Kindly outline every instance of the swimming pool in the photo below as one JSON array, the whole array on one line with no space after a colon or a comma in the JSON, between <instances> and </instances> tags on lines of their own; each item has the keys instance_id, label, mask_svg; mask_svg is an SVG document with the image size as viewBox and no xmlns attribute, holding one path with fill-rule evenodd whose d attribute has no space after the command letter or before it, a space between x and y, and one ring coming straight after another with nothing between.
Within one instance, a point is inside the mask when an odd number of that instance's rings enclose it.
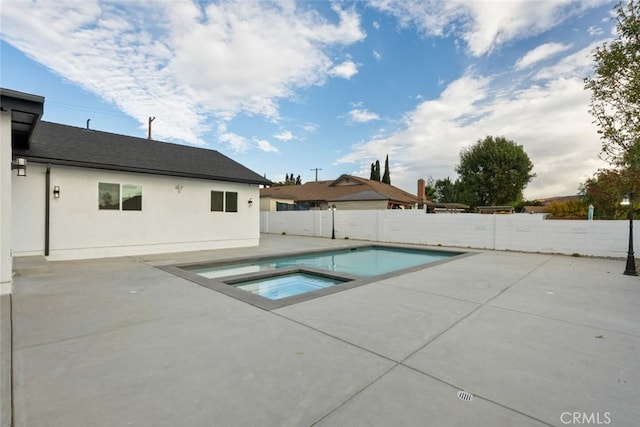
<instances>
[{"instance_id":1,"label":"swimming pool","mask_svg":"<svg viewBox=\"0 0 640 427\"><path fill-rule=\"evenodd\" d=\"M267 310L273 309L363 285L445 262L470 254L462 252L445 251L385 245L368 245L351 247L333 250L229 260L186 265L165 266L159 268L209 288Z\"/></svg>"},{"instance_id":2,"label":"swimming pool","mask_svg":"<svg viewBox=\"0 0 640 427\"><path fill-rule=\"evenodd\" d=\"M236 288L273 300L277 300L337 285L345 282L345 280L301 272L297 272L283 275L247 280L233 284Z\"/></svg>"},{"instance_id":3,"label":"swimming pool","mask_svg":"<svg viewBox=\"0 0 640 427\"><path fill-rule=\"evenodd\" d=\"M376 276L445 259L460 254L451 252L421 250L391 247L371 246L369 247L359 247L327 252L283 257L235 264L197 268L190 270L193 272L207 278L216 278L239 274L245 274L292 267L308 267L366 277Z\"/></svg>"}]
</instances>

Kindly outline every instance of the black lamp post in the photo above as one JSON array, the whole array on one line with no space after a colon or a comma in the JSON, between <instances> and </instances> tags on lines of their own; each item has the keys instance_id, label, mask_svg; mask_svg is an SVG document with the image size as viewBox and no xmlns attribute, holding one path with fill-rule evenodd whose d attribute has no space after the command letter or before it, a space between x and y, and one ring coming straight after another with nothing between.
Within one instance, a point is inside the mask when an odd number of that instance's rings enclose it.
<instances>
[{"instance_id":1,"label":"black lamp post","mask_svg":"<svg viewBox=\"0 0 640 427\"><path fill-rule=\"evenodd\" d=\"M331 206L332 214L332 234L331 239L335 239L335 212L336 206L334 205Z\"/></svg>"},{"instance_id":2,"label":"black lamp post","mask_svg":"<svg viewBox=\"0 0 640 427\"><path fill-rule=\"evenodd\" d=\"M637 276L638 274L636 269L634 253L633 244L633 193L628 193L630 194L624 196L621 204L624 206L628 205L629 207L628 218L629 216L629 242L627 258L626 267L623 275Z\"/></svg>"}]
</instances>

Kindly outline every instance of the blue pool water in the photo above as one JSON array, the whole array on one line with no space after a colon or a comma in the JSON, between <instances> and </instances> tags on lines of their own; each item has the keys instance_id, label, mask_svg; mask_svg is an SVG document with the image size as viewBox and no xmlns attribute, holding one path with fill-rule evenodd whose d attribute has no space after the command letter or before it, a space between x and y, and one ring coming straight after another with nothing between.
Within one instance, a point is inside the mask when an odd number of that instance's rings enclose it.
<instances>
[{"instance_id":1,"label":"blue pool water","mask_svg":"<svg viewBox=\"0 0 640 427\"><path fill-rule=\"evenodd\" d=\"M433 251L383 247L365 247L296 256L291 256L275 259L263 260L247 263L193 269L192 272L208 278L215 278L240 274L254 273L282 268L295 267L311 267L335 272L367 277L375 276L448 258L460 254L448 252Z\"/></svg>"},{"instance_id":2,"label":"blue pool water","mask_svg":"<svg viewBox=\"0 0 640 427\"><path fill-rule=\"evenodd\" d=\"M276 300L300 294L309 292L343 283L342 280L335 279L304 273L295 273L285 275L251 280L233 285L237 288L272 300Z\"/></svg>"},{"instance_id":3,"label":"blue pool water","mask_svg":"<svg viewBox=\"0 0 640 427\"><path fill-rule=\"evenodd\" d=\"M269 259L207 267L190 268L189 271L210 279L222 278L221 281L225 282L225 277L229 277L230 285L242 290L273 300L284 298L334 286L359 277L371 277L406 269L446 259L460 254L459 253L400 248L371 246L294 256L286 256L275 259ZM252 274L287 268L302 269L306 267L327 271L337 277L329 277L302 271L293 271L277 275L267 275L261 274L261 278L251 278ZM237 281L228 276L249 275L245 280Z\"/></svg>"}]
</instances>

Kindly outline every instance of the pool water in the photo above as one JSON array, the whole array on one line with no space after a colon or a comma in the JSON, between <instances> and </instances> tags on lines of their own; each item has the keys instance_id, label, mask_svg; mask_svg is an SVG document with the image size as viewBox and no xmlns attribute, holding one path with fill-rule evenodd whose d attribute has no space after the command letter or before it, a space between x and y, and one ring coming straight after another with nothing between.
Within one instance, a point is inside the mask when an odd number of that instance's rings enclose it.
<instances>
[{"instance_id":1,"label":"pool water","mask_svg":"<svg viewBox=\"0 0 640 427\"><path fill-rule=\"evenodd\" d=\"M256 273L269 270L293 267L310 267L334 272L366 277L375 276L420 265L442 260L460 254L447 252L384 247L364 247L296 256L289 256L276 259L261 260L253 262L220 266L192 269L193 272L207 278L216 278L240 274Z\"/></svg>"},{"instance_id":2,"label":"pool water","mask_svg":"<svg viewBox=\"0 0 640 427\"><path fill-rule=\"evenodd\" d=\"M272 300L276 300L333 286L344 282L343 280L330 278L306 273L294 273L278 276L251 280L233 285L237 288Z\"/></svg>"}]
</instances>

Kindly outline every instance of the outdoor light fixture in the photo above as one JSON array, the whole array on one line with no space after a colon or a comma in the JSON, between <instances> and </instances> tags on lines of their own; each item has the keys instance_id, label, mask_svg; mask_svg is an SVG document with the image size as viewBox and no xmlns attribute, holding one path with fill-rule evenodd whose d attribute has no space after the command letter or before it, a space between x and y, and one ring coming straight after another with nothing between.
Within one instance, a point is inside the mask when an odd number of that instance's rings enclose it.
<instances>
[{"instance_id":1,"label":"outdoor light fixture","mask_svg":"<svg viewBox=\"0 0 640 427\"><path fill-rule=\"evenodd\" d=\"M249 198L248 201L248 206L251 207L253 203L252 198Z\"/></svg>"},{"instance_id":2,"label":"outdoor light fixture","mask_svg":"<svg viewBox=\"0 0 640 427\"><path fill-rule=\"evenodd\" d=\"M331 207L332 215L332 235L331 239L335 239L335 215L336 205L332 205Z\"/></svg>"},{"instance_id":3,"label":"outdoor light fixture","mask_svg":"<svg viewBox=\"0 0 640 427\"><path fill-rule=\"evenodd\" d=\"M57 199L60 197L60 186L54 186L53 189L53 196L56 200Z\"/></svg>"},{"instance_id":4,"label":"outdoor light fixture","mask_svg":"<svg viewBox=\"0 0 640 427\"><path fill-rule=\"evenodd\" d=\"M625 194L620 204L624 206L629 206L628 216L629 220L629 238L627 260L624 275L637 276L638 274L636 269L634 253L633 244L633 195L632 191L631 193Z\"/></svg>"},{"instance_id":5,"label":"outdoor light fixture","mask_svg":"<svg viewBox=\"0 0 640 427\"><path fill-rule=\"evenodd\" d=\"M11 165L11 169L17 169L17 176L26 176L26 163L27 163L26 159L22 158L17 158L16 160L12 161Z\"/></svg>"}]
</instances>

